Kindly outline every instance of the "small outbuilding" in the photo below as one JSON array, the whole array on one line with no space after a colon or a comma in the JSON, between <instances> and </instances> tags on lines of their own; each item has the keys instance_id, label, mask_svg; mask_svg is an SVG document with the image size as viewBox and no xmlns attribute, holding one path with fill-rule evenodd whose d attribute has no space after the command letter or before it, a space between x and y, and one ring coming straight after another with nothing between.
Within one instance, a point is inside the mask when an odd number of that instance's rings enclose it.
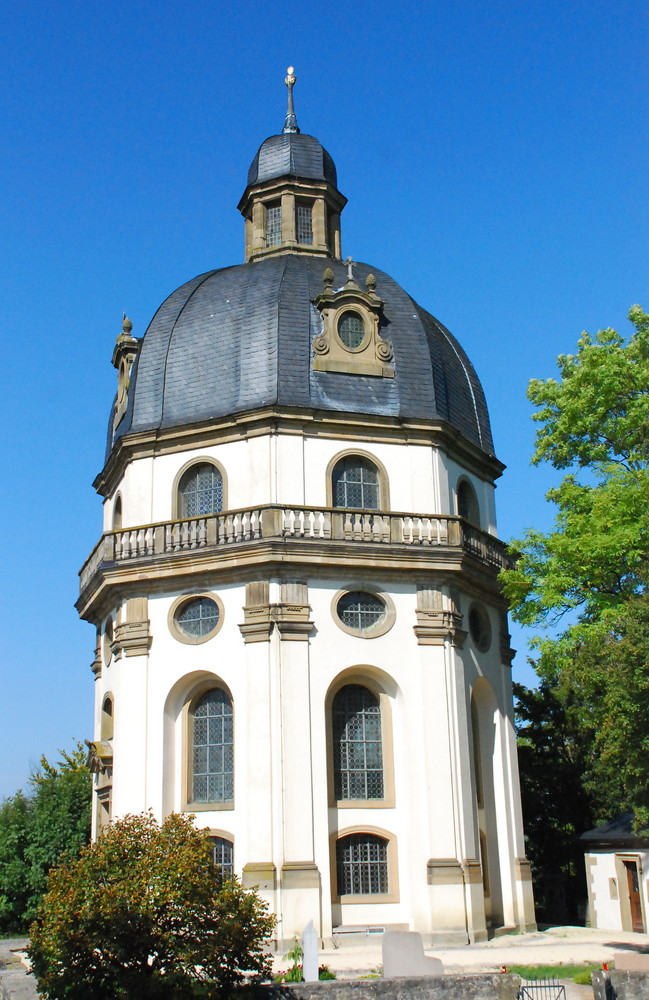
<instances>
[{"instance_id":1,"label":"small outbuilding","mask_svg":"<svg viewBox=\"0 0 649 1000\"><path fill-rule=\"evenodd\" d=\"M649 904L649 836L636 834L633 829L633 813L625 813L606 823L583 834L580 839L584 847L589 904L590 926L604 929L623 930L644 933L648 927L647 916Z\"/></svg>"}]
</instances>

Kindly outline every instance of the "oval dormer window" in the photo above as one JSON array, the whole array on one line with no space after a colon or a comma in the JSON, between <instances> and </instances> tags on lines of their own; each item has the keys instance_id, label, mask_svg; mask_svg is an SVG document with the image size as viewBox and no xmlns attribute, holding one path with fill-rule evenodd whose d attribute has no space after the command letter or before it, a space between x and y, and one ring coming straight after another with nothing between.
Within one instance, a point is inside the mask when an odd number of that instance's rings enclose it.
<instances>
[{"instance_id":1,"label":"oval dormer window","mask_svg":"<svg viewBox=\"0 0 649 1000\"><path fill-rule=\"evenodd\" d=\"M338 335L343 345L350 351L357 351L362 347L366 337L365 325L360 314L354 311L348 310L341 315L338 324Z\"/></svg>"}]
</instances>

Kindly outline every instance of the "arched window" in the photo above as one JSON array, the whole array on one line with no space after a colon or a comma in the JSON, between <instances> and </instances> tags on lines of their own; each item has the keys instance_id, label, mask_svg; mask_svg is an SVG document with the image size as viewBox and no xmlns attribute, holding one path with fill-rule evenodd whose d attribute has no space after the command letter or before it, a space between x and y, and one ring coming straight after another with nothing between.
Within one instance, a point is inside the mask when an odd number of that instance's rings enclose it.
<instances>
[{"instance_id":1,"label":"arched window","mask_svg":"<svg viewBox=\"0 0 649 1000\"><path fill-rule=\"evenodd\" d=\"M231 803L233 799L233 713L231 700L226 692L219 688L212 688L199 697L190 712L190 737L191 802L198 804L212 803L216 804Z\"/></svg>"},{"instance_id":2,"label":"arched window","mask_svg":"<svg viewBox=\"0 0 649 1000\"><path fill-rule=\"evenodd\" d=\"M103 702L101 715L100 734L101 740L109 740L113 738L114 727L113 712L113 699L108 695Z\"/></svg>"},{"instance_id":3,"label":"arched window","mask_svg":"<svg viewBox=\"0 0 649 1000\"><path fill-rule=\"evenodd\" d=\"M343 897L349 895L373 895L389 893L388 863L388 841L384 838L370 833L354 833L339 839L336 844L336 863L338 896Z\"/></svg>"},{"instance_id":4,"label":"arched window","mask_svg":"<svg viewBox=\"0 0 649 1000\"><path fill-rule=\"evenodd\" d=\"M335 464L332 475L333 507L373 510L380 510L380 499L379 470L373 463L364 457L351 455L343 458Z\"/></svg>"},{"instance_id":5,"label":"arched window","mask_svg":"<svg viewBox=\"0 0 649 1000\"><path fill-rule=\"evenodd\" d=\"M120 530L122 527L122 500L121 495L118 495L115 501L113 511L112 524L113 530Z\"/></svg>"},{"instance_id":6,"label":"arched window","mask_svg":"<svg viewBox=\"0 0 649 1000\"><path fill-rule=\"evenodd\" d=\"M191 466L183 475L179 484L179 490L178 517L185 518L200 516L206 516L220 512L223 508L223 479L221 473L217 467L210 463L199 463Z\"/></svg>"},{"instance_id":7,"label":"arched window","mask_svg":"<svg viewBox=\"0 0 649 1000\"><path fill-rule=\"evenodd\" d=\"M332 705L334 795L336 800L364 800L384 798L384 784L380 699L367 688L359 684L351 684L343 687L336 693Z\"/></svg>"},{"instance_id":8,"label":"arched window","mask_svg":"<svg viewBox=\"0 0 649 1000\"><path fill-rule=\"evenodd\" d=\"M467 479L462 479L459 483L457 489L457 505L458 515L466 520L473 525L480 526L480 514L478 502L474 488Z\"/></svg>"},{"instance_id":9,"label":"arched window","mask_svg":"<svg viewBox=\"0 0 649 1000\"><path fill-rule=\"evenodd\" d=\"M224 878L231 879L234 873L233 864L233 842L221 836L211 836L210 840L212 847L212 854L214 863L221 868L221 871Z\"/></svg>"}]
</instances>

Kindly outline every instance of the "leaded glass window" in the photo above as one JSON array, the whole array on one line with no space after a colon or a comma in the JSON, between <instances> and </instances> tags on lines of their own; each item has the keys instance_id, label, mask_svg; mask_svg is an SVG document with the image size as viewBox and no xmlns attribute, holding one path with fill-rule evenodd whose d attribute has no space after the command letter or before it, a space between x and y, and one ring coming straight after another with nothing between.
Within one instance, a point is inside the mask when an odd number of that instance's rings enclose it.
<instances>
[{"instance_id":1,"label":"leaded glass window","mask_svg":"<svg viewBox=\"0 0 649 1000\"><path fill-rule=\"evenodd\" d=\"M351 350L359 349L365 337L365 328L362 317L356 312L352 311L347 311L341 317L338 324L338 334L344 346Z\"/></svg>"},{"instance_id":2,"label":"leaded glass window","mask_svg":"<svg viewBox=\"0 0 649 1000\"><path fill-rule=\"evenodd\" d=\"M176 624L182 633L191 638L198 638L206 636L216 628L219 620L219 608L215 601L207 597L199 597L182 604L175 616Z\"/></svg>"},{"instance_id":3,"label":"leaded glass window","mask_svg":"<svg viewBox=\"0 0 649 1000\"><path fill-rule=\"evenodd\" d=\"M183 476L179 488L179 517L186 518L200 516L207 516L221 511L223 507L223 483L221 471L210 463L203 463L192 466Z\"/></svg>"},{"instance_id":4,"label":"leaded glass window","mask_svg":"<svg viewBox=\"0 0 649 1000\"><path fill-rule=\"evenodd\" d=\"M379 700L375 694L362 685L352 684L341 688L334 697L332 709L334 793L337 800L359 800L380 799L384 798L384 785L382 751L381 715Z\"/></svg>"},{"instance_id":5,"label":"leaded glass window","mask_svg":"<svg viewBox=\"0 0 649 1000\"><path fill-rule=\"evenodd\" d=\"M388 892L388 863L387 858L388 840L375 835L360 833L344 837L337 841L336 848L338 896L366 894L384 894Z\"/></svg>"},{"instance_id":6,"label":"leaded glass window","mask_svg":"<svg viewBox=\"0 0 649 1000\"><path fill-rule=\"evenodd\" d=\"M266 247L279 246L282 240L282 211L280 203L273 203L266 206Z\"/></svg>"},{"instance_id":7,"label":"leaded glass window","mask_svg":"<svg viewBox=\"0 0 649 1000\"><path fill-rule=\"evenodd\" d=\"M380 505L379 500L379 480L377 468L369 461L363 458L355 456L350 456L340 460L336 465L333 471L333 502L335 507L378 510Z\"/></svg>"},{"instance_id":8,"label":"leaded glass window","mask_svg":"<svg viewBox=\"0 0 649 1000\"><path fill-rule=\"evenodd\" d=\"M223 689L213 688L200 697L191 713L192 799L193 803L224 803L233 801L233 713L230 698Z\"/></svg>"},{"instance_id":9,"label":"leaded glass window","mask_svg":"<svg viewBox=\"0 0 649 1000\"><path fill-rule=\"evenodd\" d=\"M339 599L337 606L337 614L344 625L351 629L362 631L368 630L379 624L385 619L386 611L385 603L378 596L365 592L348 592Z\"/></svg>"},{"instance_id":10,"label":"leaded glass window","mask_svg":"<svg viewBox=\"0 0 649 1000\"><path fill-rule=\"evenodd\" d=\"M231 879L234 873L233 868L233 843L225 838L216 836L210 838L213 860L215 864L220 867L223 877L227 879Z\"/></svg>"},{"instance_id":11,"label":"leaded glass window","mask_svg":"<svg viewBox=\"0 0 649 1000\"><path fill-rule=\"evenodd\" d=\"M298 203L296 206L296 236L298 244L309 245L313 244L312 207L310 204Z\"/></svg>"}]
</instances>

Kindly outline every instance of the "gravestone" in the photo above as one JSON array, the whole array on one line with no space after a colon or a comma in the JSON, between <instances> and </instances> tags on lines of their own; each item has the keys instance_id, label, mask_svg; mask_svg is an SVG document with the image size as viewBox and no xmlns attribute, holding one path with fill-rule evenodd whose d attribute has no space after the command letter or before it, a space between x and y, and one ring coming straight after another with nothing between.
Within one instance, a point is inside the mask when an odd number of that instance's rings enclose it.
<instances>
[{"instance_id":1,"label":"gravestone","mask_svg":"<svg viewBox=\"0 0 649 1000\"><path fill-rule=\"evenodd\" d=\"M383 974L385 979L403 977L439 976L444 973L443 963L439 959L425 955L420 934L414 932L386 931L383 936L382 948L383 960Z\"/></svg>"},{"instance_id":2,"label":"gravestone","mask_svg":"<svg viewBox=\"0 0 649 1000\"><path fill-rule=\"evenodd\" d=\"M303 977L306 982L317 982L319 977L318 958L318 938L312 919L302 933L303 966Z\"/></svg>"}]
</instances>

